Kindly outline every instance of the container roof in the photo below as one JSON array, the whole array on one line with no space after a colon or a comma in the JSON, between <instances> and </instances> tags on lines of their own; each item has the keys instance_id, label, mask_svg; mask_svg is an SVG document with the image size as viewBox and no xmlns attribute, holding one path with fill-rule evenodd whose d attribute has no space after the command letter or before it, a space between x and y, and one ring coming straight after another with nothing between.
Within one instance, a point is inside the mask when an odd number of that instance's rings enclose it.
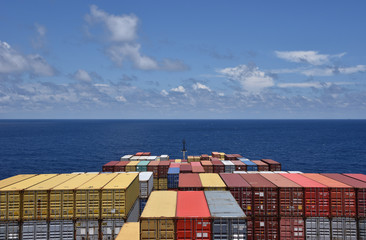
<instances>
[{"instance_id":1,"label":"container roof","mask_svg":"<svg viewBox=\"0 0 366 240\"><path fill-rule=\"evenodd\" d=\"M202 163L200 164L204 165L208 165L212 166L213 165L211 161L207 160L204 160L200 162Z\"/></svg>"},{"instance_id":2,"label":"container roof","mask_svg":"<svg viewBox=\"0 0 366 240\"><path fill-rule=\"evenodd\" d=\"M176 214L177 192L175 191L153 191L150 196L142 213L140 218L174 218Z\"/></svg>"},{"instance_id":3,"label":"container roof","mask_svg":"<svg viewBox=\"0 0 366 240\"><path fill-rule=\"evenodd\" d=\"M137 178L139 174L137 173L133 173L129 172L131 173L120 173L102 188L105 189L127 189L133 181Z\"/></svg>"},{"instance_id":4,"label":"container roof","mask_svg":"<svg viewBox=\"0 0 366 240\"><path fill-rule=\"evenodd\" d=\"M230 165L230 166L234 165L231 161L227 160L225 160L221 162L225 165Z\"/></svg>"},{"instance_id":5,"label":"container roof","mask_svg":"<svg viewBox=\"0 0 366 240\"><path fill-rule=\"evenodd\" d=\"M179 174L179 188L188 187L192 187L201 188L202 186L201 180L200 179L199 174L195 173L185 173L183 174Z\"/></svg>"},{"instance_id":6,"label":"container roof","mask_svg":"<svg viewBox=\"0 0 366 240\"><path fill-rule=\"evenodd\" d=\"M174 168L170 167L168 170L168 174L179 174L180 172L180 168Z\"/></svg>"},{"instance_id":7,"label":"container roof","mask_svg":"<svg viewBox=\"0 0 366 240\"><path fill-rule=\"evenodd\" d=\"M225 184L217 173L201 173L199 174L201 181L202 185L204 188L207 187L224 187L225 189L226 185Z\"/></svg>"},{"instance_id":8,"label":"container roof","mask_svg":"<svg viewBox=\"0 0 366 240\"><path fill-rule=\"evenodd\" d=\"M20 191L37 184L53 177L57 176L57 174L42 174L35 176L22 181L0 189L0 191Z\"/></svg>"},{"instance_id":9,"label":"container roof","mask_svg":"<svg viewBox=\"0 0 366 240\"><path fill-rule=\"evenodd\" d=\"M324 173L326 174L321 174L327 177L331 178L338 181L353 187L356 188L366 188L366 183L362 181L358 180L348 176L336 173Z\"/></svg>"},{"instance_id":10,"label":"container roof","mask_svg":"<svg viewBox=\"0 0 366 240\"><path fill-rule=\"evenodd\" d=\"M247 165L256 166L258 165L253 162L249 160L242 160L240 161Z\"/></svg>"},{"instance_id":11,"label":"container roof","mask_svg":"<svg viewBox=\"0 0 366 240\"><path fill-rule=\"evenodd\" d=\"M260 165L267 166L268 164L264 162L263 162L260 160L252 160L252 162L258 165Z\"/></svg>"},{"instance_id":12,"label":"container roof","mask_svg":"<svg viewBox=\"0 0 366 240\"><path fill-rule=\"evenodd\" d=\"M48 190L54 188L54 187L59 185L66 181L71 179L75 177L80 174L61 174L35 185L26 189L26 190L31 191Z\"/></svg>"},{"instance_id":13,"label":"container roof","mask_svg":"<svg viewBox=\"0 0 366 240\"><path fill-rule=\"evenodd\" d=\"M264 187L277 188L276 185L275 185L265 178L259 174L258 173L255 173L251 174L240 174L240 176L244 178L244 180L248 182L252 187L261 188L259 187Z\"/></svg>"},{"instance_id":14,"label":"container roof","mask_svg":"<svg viewBox=\"0 0 366 240\"><path fill-rule=\"evenodd\" d=\"M118 235L115 240L140 240L140 223L138 222L127 222L125 223L124 223Z\"/></svg>"},{"instance_id":15,"label":"container roof","mask_svg":"<svg viewBox=\"0 0 366 240\"><path fill-rule=\"evenodd\" d=\"M139 181L147 181L153 176L153 172L140 172L139 175Z\"/></svg>"},{"instance_id":16,"label":"container roof","mask_svg":"<svg viewBox=\"0 0 366 240\"><path fill-rule=\"evenodd\" d=\"M37 175L33 174L24 174L22 175L17 175L4 179L0 181L0 189L16 183L35 176Z\"/></svg>"},{"instance_id":17,"label":"container roof","mask_svg":"<svg viewBox=\"0 0 366 240\"><path fill-rule=\"evenodd\" d=\"M240 165L244 166L246 165L242 162L238 160L231 160L231 162L235 165Z\"/></svg>"},{"instance_id":18,"label":"container roof","mask_svg":"<svg viewBox=\"0 0 366 240\"><path fill-rule=\"evenodd\" d=\"M328 187L318 182L306 177L299 173L280 173L280 175L285 177L293 181L303 187L310 188L326 188Z\"/></svg>"},{"instance_id":19,"label":"container roof","mask_svg":"<svg viewBox=\"0 0 366 240\"><path fill-rule=\"evenodd\" d=\"M270 159L260 159L263 161L270 164L278 164L276 165L280 164L280 163L274 160Z\"/></svg>"},{"instance_id":20,"label":"container roof","mask_svg":"<svg viewBox=\"0 0 366 240\"><path fill-rule=\"evenodd\" d=\"M212 217L219 218L245 218L246 216L242 209L241 209L232 195L229 191L205 191L205 194L208 206Z\"/></svg>"},{"instance_id":21,"label":"container roof","mask_svg":"<svg viewBox=\"0 0 366 240\"><path fill-rule=\"evenodd\" d=\"M335 180L327 177L320 174L314 173L304 173L303 175L306 177L332 188L350 188L352 187L348 185Z\"/></svg>"},{"instance_id":22,"label":"container roof","mask_svg":"<svg viewBox=\"0 0 366 240\"><path fill-rule=\"evenodd\" d=\"M125 166L135 166L139 164L139 161L131 161Z\"/></svg>"},{"instance_id":23,"label":"container roof","mask_svg":"<svg viewBox=\"0 0 366 240\"><path fill-rule=\"evenodd\" d=\"M274 184L278 187L283 188L289 187L294 188L300 188L302 187L289 179L284 177L279 174L273 173L260 173L260 175L264 177L268 180Z\"/></svg>"},{"instance_id":24,"label":"container roof","mask_svg":"<svg viewBox=\"0 0 366 240\"><path fill-rule=\"evenodd\" d=\"M145 166L149 164L151 162L149 161L140 161L138 164L138 166L142 165L140 166Z\"/></svg>"},{"instance_id":25,"label":"container roof","mask_svg":"<svg viewBox=\"0 0 366 240\"><path fill-rule=\"evenodd\" d=\"M362 174L343 174L350 177L355 178L362 181L366 182L366 175Z\"/></svg>"},{"instance_id":26,"label":"container roof","mask_svg":"<svg viewBox=\"0 0 366 240\"><path fill-rule=\"evenodd\" d=\"M104 173L98 175L85 183L77 188L79 190L95 190L100 189L104 186L119 174L117 173Z\"/></svg>"},{"instance_id":27,"label":"container roof","mask_svg":"<svg viewBox=\"0 0 366 240\"><path fill-rule=\"evenodd\" d=\"M176 217L191 217L206 218L210 217L210 211L209 211L205 196L203 191L178 191L177 200L177 204Z\"/></svg>"},{"instance_id":28,"label":"container roof","mask_svg":"<svg viewBox=\"0 0 366 240\"><path fill-rule=\"evenodd\" d=\"M97 173L85 173L83 174L77 175L76 177L72 178L65 182L53 188L52 190L71 190L75 189L91 179L97 176L99 174Z\"/></svg>"},{"instance_id":29,"label":"container roof","mask_svg":"<svg viewBox=\"0 0 366 240\"><path fill-rule=\"evenodd\" d=\"M236 187L251 187L251 185L242 178L239 174L231 173L220 173L221 178L222 178L225 183L229 188Z\"/></svg>"},{"instance_id":30,"label":"container roof","mask_svg":"<svg viewBox=\"0 0 366 240\"><path fill-rule=\"evenodd\" d=\"M103 166L113 166L120 162L121 161L111 161L107 163Z\"/></svg>"}]
</instances>

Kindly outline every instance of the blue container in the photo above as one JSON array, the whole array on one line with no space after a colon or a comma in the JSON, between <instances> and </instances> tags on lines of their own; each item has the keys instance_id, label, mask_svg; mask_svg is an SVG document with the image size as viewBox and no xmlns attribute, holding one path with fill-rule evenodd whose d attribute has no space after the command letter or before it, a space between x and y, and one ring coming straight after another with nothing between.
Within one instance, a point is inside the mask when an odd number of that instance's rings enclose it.
<instances>
[{"instance_id":1,"label":"blue container","mask_svg":"<svg viewBox=\"0 0 366 240\"><path fill-rule=\"evenodd\" d=\"M180 168L169 168L168 170L167 179L168 185L168 189L177 189L178 187L179 182L179 178Z\"/></svg>"},{"instance_id":2,"label":"blue container","mask_svg":"<svg viewBox=\"0 0 366 240\"><path fill-rule=\"evenodd\" d=\"M247 159L244 159L240 158L242 159L238 159L245 164L246 164L247 168L247 171L258 171L258 166L254 163L251 161Z\"/></svg>"},{"instance_id":3,"label":"blue container","mask_svg":"<svg viewBox=\"0 0 366 240\"><path fill-rule=\"evenodd\" d=\"M141 161L137 164L136 169L136 171L141 172L145 172L147 171L147 167L150 162L151 161Z\"/></svg>"},{"instance_id":4,"label":"blue container","mask_svg":"<svg viewBox=\"0 0 366 240\"><path fill-rule=\"evenodd\" d=\"M148 199L142 198L140 200L140 215L141 215L146 205Z\"/></svg>"}]
</instances>

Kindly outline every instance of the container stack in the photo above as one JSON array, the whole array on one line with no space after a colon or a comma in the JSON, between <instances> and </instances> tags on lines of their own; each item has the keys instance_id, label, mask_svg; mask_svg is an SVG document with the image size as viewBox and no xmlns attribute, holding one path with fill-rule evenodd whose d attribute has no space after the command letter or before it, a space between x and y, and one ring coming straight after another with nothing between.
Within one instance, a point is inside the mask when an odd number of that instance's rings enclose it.
<instances>
[{"instance_id":1,"label":"container stack","mask_svg":"<svg viewBox=\"0 0 366 240\"><path fill-rule=\"evenodd\" d=\"M140 205L139 209L140 211L140 216L147 202L150 195L153 190L154 182L153 176L153 172L140 172L139 175L139 181L140 187L139 185L140 191L139 197Z\"/></svg>"}]
</instances>

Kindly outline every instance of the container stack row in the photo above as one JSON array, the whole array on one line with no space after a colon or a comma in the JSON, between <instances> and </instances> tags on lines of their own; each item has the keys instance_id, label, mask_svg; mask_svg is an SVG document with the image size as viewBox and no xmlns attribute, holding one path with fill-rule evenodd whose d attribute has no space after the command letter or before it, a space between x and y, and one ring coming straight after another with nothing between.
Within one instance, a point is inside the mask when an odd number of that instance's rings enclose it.
<instances>
[{"instance_id":1,"label":"container stack row","mask_svg":"<svg viewBox=\"0 0 366 240\"><path fill-rule=\"evenodd\" d=\"M141 214L147 202L150 195L153 190L153 185L154 181L153 176L153 172L140 172L139 175L140 193L139 197L140 207L139 206L140 214Z\"/></svg>"},{"instance_id":2,"label":"container stack row","mask_svg":"<svg viewBox=\"0 0 366 240\"><path fill-rule=\"evenodd\" d=\"M87 173L77 174L52 174L30 175L19 175L0 181L0 239L75 239L114 239L117 235L121 226L127 221L138 221L139 215L139 182L138 173Z\"/></svg>"}]
</instances>

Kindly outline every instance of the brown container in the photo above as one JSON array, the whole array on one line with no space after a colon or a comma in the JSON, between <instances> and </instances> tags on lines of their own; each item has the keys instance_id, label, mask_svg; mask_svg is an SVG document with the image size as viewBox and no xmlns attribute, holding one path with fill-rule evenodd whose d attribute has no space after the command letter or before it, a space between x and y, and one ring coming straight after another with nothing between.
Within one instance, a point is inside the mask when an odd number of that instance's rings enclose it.
<instances>
[{"instance_id":1,"label":"brown container","mask_svg":"<svg viewBox=\"0 0 366 240\"><path fill-rule=\"evenodd\" d=\"M231 161L235 166L235 171L246 171L247 169L246 165L242 162L238 160L231 160Z\"/></svg>"},{"instance_id":2,"label":"brown container","mask_svg":"<svg viewBox=\"0 0 366 240\"><path fill-rule=\"evenodd\" d=\"M144 156L151 156L151 152L145 152L141 155Z\"/></svg>"},{"instance_id":3,"label":"brown container","mask_svg":"<svg viewBox=\"0 0 366 240\"><path fill-rule=\"evenodd\" d=\"M304 220L303 218L295 217L284 217L280 219L280 239L283 240L304 240L305 238L305 227Z\"/></svg>"},{"instance_id":4,"label":"brown container","mask_svg":"<svg viewBox=\"0 0 366 240\"><path fill-rule=\"evenodd\" d=\"M269 165L267 163L263 162L260 160L250 160L257 165L258 169L258 171L269 171Z\"/></svg>"},{"instance_id":5,"label":"brown container","mask_svg":"<svg viewBox=\"0 0 366 240\"><path fill-rule=\"evenodd\" d=\"M237 160L237 158L232 154L225 154L225 160Z\"/></svg>"},{"instance_id":6,"label":"brown container","mask_svg":"<svg viewBox=\"0 0 366 240\"><path fill-rule=\"evenodd\" d=\"M238 159L243 158L243 156L239 154L233 154L234 158L235 156L237 160Z\"/></svg>"},{"instance_id":7,"label":"brown container","mask_svg":"<svg viewBox=\"0 0 366 240\"><path fill-rule=\"evenodd\" d=\"M278 187L279 193L279 215L282 216L294 217L299 216L303 216L304 214L303 198L304 196L302 187L294 182L278 174L268 173L262 173L261 175L274 184Z\"/></svg>"},{"instance_id":8,"label":"brown container","mask_svg":"<svg viewBox=\"0 0 366 240\"><path fill-rule=\"evenodd\" d=\"M253 220L254 234L254 239L257 240L275 240L279 239L279 230L278 219L274 217L257 217Z\"/></svg>"},{"instance_id":9,"label":"brown container","mask_svg":"<svg viewBox=\"0 0 366 240\"><path fill-rule=\"evenodd\" d=\"M121 161L111 161L109 162L104 165L103 164L102 171L105 172L114 172L114 166Z\"/></svg>"},{"instance_id":10,"label":"brown container","mask_svg":"<svg viewBox=\"0 0 366 240\"><path fill-rule=\"evenodd\" d=\"M276 185L275 185L265 178L259 174L240 174L241 177L252 186L253 202L253 214L255 217L264 216L268 216L278 217L278 193Z\"/></svg>"},{"instance_id":11,"label":"brown container","mask_svg":"<svg viewBox=\"0 0 366 240\"><path fill-rule=\"evenodd\" d=\"M213 165L213 173L221 173L225 172L225 166L221 161L217 160L212 160L214 161L211 161Z\"/></svg>"},{"instance_id":12,"label":"brown container","mask_svg":"<svg viewBox=\"0 0 366 240\"><path fill-rule=\"evenodd\" d=\"M193 173L204 173L205 171L200 162L191 162L192 170Z\"/></svg>"},{"instance_id":13,"label":"brown container","mask_svg":"<svg viewBox=\"0 0 366 240\"><path fill-rule=\"evenodd\" d=\"M153 172L153 176L154 178L158 178L159 176L159 163L161 162L157 161L152 161L148 164L147 169L148 171Z\"/></svg>"},{"instance_id":14,"label":"brown container","mask_svg":"<svg viewBox=\"0 0 366 240\"><path fill-rule=\"evenodd\" d=\"M209 160L209 155L205 154L202 154L200 157L201 162L203 160Z\"/></svg>"},{"instance_id":15,"label":"brown container","mask_svg":"<svg viewBox=\"0 0 366 240\"><path fill-rule=\"evenodd\" d=\"M206 173L213 173L213 166L212 162L207 160L208 161L204 160L202 161L201 162L202 166L204 169Z\"/></svg>"},{"instance_id":16,"label":"brown container","mask_svg":"<svg viewBox=\"0 0 366 240\"><path fill-rule=\"evenodd\" d=\"M160 161L158 167L158 174L159 178L167 178L167 173L169 168L170 162L168 161Z\"/></svg>"},{"instance_id":17,"label":"brown container","mask_svg":"<svg viewBox=\"0 0 366 240\"><path fill-rule=\"evenodd\" d=\"M218 152L212 152L211 156L212 154L212 157L220 159L220 153Z\"/></svg>"},{"instance_id":18,"label":"brown container","mask_svg":"<svg viewBox=\"0 0 366 240\"><path fill-rule=\"evenodd\" d=\"M178 186L179 190L186 191L199 191L203 190L202 184L200 179L199 174L195 173L183 173L179 174L179 184Z\"/></svg>"},{"instance_id":19,"label":"brown container","mask_svg":"<svg viewBox=\"0 0 366 240\"><path fill-rule=\"evenodd\" d=\"M182 163L180 167L180 173L192 173L192 167L190 163Z\"/></svg>"},{"instance_id":20,"label":"brown container","mask_svg":"<svg viewBox=\"0 0 366 240\"><path fill-rule=\"evenodd\" d=\"M281 164L278 162L271 159L262 159L260 160L268 164L269 166L269 171L281 171Z\"/></svg>"},{"instance_id":21,"label":"brown container","mask_svg":"<svg viewBox=\"0 0 366 240\"><path fill-rule=\"evenodd\" d=\"M126 165L130 162L128 161L120 161L120 162L115 165L114 166L114 170L112 171L117 172L126 172L125 169Z\"/></svg>"}]
</instances>

